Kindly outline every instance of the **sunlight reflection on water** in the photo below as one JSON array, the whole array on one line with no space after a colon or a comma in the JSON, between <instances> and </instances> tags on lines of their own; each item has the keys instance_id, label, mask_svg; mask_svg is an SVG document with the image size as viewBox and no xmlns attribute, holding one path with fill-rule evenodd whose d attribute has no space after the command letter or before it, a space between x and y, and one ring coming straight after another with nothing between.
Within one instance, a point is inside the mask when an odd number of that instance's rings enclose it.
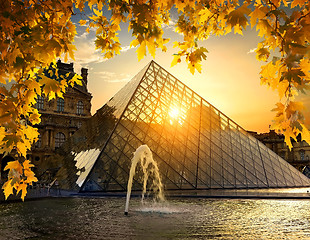
<instances>
[{"instance_id":1,"label":"sunlight reflection on water","mask_svg":"<svg viewBox=\"0 0 310 240\"><path fill-rule=\"evenodd\" d=\"M141 205L140 199L133 199L129 211L129 216L124 216L124 210L125 198L69 198L67 199L48 199L37 201L30 201L23 203L0 204L0 239L121 239L226 239L310 239L310 216L309 211L310 201L306 200L247 200L203 199L171 199L167 206Z\"/></svg>"}]
</instances>

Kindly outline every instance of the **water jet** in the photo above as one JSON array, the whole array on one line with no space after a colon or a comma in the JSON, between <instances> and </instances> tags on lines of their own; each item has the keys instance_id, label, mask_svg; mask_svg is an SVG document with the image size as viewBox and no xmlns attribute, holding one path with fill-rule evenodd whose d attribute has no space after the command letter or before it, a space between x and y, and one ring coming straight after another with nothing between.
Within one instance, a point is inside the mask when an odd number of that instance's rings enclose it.
<instances>
[{"instance_id":1,"label":"water jet","mask_svg":"<svg viewBox=\"0 0 310 240\"><path fill-rule=\"evenodd\" d=\"M143 203L145 192L146 194L148 179L150 175L153 175L153 181L151 186L154 193L154 199L157 200L164 201L165 199L163 190L163 186L159 172L158 165L154 160L150 148L146 145L142 145L137 148L132 159L127 188L127 192L125 210L124 215L128 215L129 202L130 198L133 180L138 162L140 162L143 173L143 179L142 200Z\"/></svg>"}]
</instances>

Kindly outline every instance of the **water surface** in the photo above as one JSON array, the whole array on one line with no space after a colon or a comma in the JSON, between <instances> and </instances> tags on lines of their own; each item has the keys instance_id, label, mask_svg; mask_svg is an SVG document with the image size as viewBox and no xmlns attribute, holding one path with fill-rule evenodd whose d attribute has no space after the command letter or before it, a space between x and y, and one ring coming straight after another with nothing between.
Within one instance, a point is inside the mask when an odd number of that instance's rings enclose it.
<instances>
[{"instance_id":1,"label":"water surface","mask_svg":"<svg viewBox=\"0 0 310 240\"><path fill-rule=\"evenodd\" d=\"M169 205L161 206L151 206L147 204L143 206L138 198L130 200L129 216L124 216L125 198L54 198L36 201L30 201L23 203L13 203L0 205L0 239L310 239L310 201L306 200L243 200L211 199L169 199Z\"/></svg>"}]
</instances>

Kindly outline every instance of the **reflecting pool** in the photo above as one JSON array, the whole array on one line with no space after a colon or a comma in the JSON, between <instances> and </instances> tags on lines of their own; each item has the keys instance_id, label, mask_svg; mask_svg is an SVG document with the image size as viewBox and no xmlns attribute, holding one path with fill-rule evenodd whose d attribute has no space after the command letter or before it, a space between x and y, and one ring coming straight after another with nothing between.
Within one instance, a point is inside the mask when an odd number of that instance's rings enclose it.
<instances>
[{"instance_id":1,"label":"reflecting pool","mask_svg":"<svg viewBox=\"0 0 310 240\"><path fill-rule=\"evenodd\" d=\"M53 198L35 201L27 201L23 203L12 203L0 205L0 239L310 239L310 200L254 200L202 199L170 199L168 204L164 206L152 206L148 204L142 205L140 199L134 198L131 202L128 216L124 216L125 198Z\"/></svg>"}]
</instances>

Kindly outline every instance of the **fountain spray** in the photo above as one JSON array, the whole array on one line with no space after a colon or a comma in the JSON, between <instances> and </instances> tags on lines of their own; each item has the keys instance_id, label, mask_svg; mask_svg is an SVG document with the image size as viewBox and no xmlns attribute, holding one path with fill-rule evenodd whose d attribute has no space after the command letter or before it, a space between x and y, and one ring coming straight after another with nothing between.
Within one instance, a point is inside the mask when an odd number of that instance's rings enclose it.
<instances>
[{"instance_id":1,"label":"fountain spray","mask_svg":"<svg viewBox=\"0 0 310 240\"><path fill-rule=\"evenodd\" d=\"M143 177L143 182L142 201L143 201L146 190L148 178L152 173L153 175L153 181L152 185L153 191L155 195L155 199L158 200L164 201L165 200L163 191L163 187L161 179L159 173L158 165L157 164L154 160L152 156L152 153L150 149L147 145L141 145L141 146L137 148L132 159L129 177L127 189L127 193L125 209L125 215L128 215L129 202L130 198L133 179L135 173L136 167L139 161L141 165L143 173L144 179Z\"/></svg>"}]
</instances>

